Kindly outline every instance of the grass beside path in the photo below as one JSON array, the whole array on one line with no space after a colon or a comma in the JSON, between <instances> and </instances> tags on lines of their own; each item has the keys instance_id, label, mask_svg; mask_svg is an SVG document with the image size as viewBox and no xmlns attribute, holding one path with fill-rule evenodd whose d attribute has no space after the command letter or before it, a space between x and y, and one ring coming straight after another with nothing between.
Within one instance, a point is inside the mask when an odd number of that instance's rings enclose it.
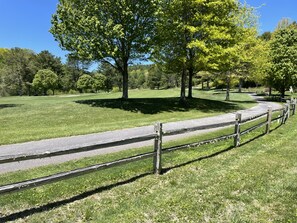
<instances>
[{"instance_id":1,"label":"grass beside path","mask_svg":"<svg viewBox=\"0 0 297 223\"><path fill-rule=\"evenodd\" d=\"M297 116L293 116L286 124L276 129L269 134L258 138L265 128L243 137L243 143L253 140L237 148L231 149L232 140L213 145L166 154L163 157L165 172L160 176L151 175L152 165L151 159L141 161L53 184L13 194L0 197L0 216L9 216L20 222L121 222L222 222L297 222L297 121ZM152 148L143 148L74 161L55 166L44 167L33 170L0 175L0 185L18 181L93 164L117 159L150 150ZM197 137L201 139L223 134L234 129L230 129ZM192 137L178 142L183 143L199 139ZM0 217L0 221L9 219Z\"/></svg>"},{"instance_id":2,"label":"grass beside path","mask_svg":"<svg viewBox=\"0 0 297 223\"><path fill-rule=\"evenodd\" d=\"M179 94L179 89L171 89L167 90L130 90L130 99L126 101L119 99L121 93L106 93L83 95L64 95L41 97L4 97L0 98L0 145L51 138L84 134L102 132L110 130L140 126L150 125L158 121L167 122L212 116L254 106L255 102L246 94L241 94L235 93L231 95L232 102L224 102L225 92L221 91L194 91L194 99L188 101L188 105L180 105L178 96Z\"/></svg>"}]
</instances>

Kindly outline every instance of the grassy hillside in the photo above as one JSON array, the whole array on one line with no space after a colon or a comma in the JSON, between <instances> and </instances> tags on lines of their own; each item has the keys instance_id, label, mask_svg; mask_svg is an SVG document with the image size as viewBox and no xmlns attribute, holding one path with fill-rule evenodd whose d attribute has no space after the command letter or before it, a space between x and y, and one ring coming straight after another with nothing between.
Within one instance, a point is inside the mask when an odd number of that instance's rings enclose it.
<instances>
[{"instance_id":1,"label":"grassy hillside","mask_svg":"<svg viewBox=\"0 0 297 223\"><path fill-rule=\"evenodd\" d=\"M151 175L152 163L150 159L106 170L58 183L0 197L0 222L5 220L12 219L22 222L122 222L257 222L297 222L297 126L297 116L293 116L286 124L266 135L259 138L263 129L243 137L243 146L231 149L232 141L222 142L218 144L163 155L164 173L160 176ZM56 166L43 167L38 169L2 175L0 177L0 184L4 184L84 166L108 161L150 150L152 148L144 148L70 162ZM229 129L181 141L178 143L183 143L199 139L212 137L233 130Z\"/></svg>"},{"instance_id":2,"label":"grassy hillside","mask_svg":"<svg viewBox=\"0 0 297 223\"><path fill-rule=\"evenodd\" d=\"M235 93L231 95L232 102L224 102L225 91L194 91L195 98L189 101L187 105L180 105L178 97L179 93L179 89L170 89L168 90L136 90L130 91L130 98L127 102L119 99L121 93L105 93L85 95L67 95L40 97L12 97L0 98L0 145L49 138L77 135L138 126L149 125L157 121L166 122L210 116L254 106L255 102L246 94L241 94Z\"/></svg>"}]
</instances>

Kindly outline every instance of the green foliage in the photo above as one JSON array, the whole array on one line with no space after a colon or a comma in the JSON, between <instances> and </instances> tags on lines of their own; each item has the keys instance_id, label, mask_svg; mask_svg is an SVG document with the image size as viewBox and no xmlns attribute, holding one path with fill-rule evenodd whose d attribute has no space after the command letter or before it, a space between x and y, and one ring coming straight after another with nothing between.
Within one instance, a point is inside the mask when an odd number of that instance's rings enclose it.
<instances>
[{"instance_id":1,"label":"green foliage","mask_svg":"<svg viewBox=\"0 0 297 223\"><path fill-rule=\"evenodd\" d=\"M93 88L95 83L93 77L87 74L82 75L78 80L77 83L77 88L83 92L87 92L92 90Z\"/></svg>"},{"instance_id":2,"label":"green foliage","mask_svg":"<svg viewBox=\"0 0 297 223\"><path fill-rule=\"evenodd\" d=\"M58 6L56 13L53 15L51 32L62 47L82 59L101 61L109 63L116 68L123 78L123 98L128 98L128 64L134 60L142 57L149 52L149 48L151 43L151 37L154 33L154 17L156 5L156 0L147 0L140 2L135 0L131 1L113 0L97 1L99 0L85 0L81 1L65 0L61 0Z\"/></svg>"},{"instance_id":3,"label":"green foliage","mask_svg":"<svg viewBox=\"0 0 297 223\"><path fill-rule=\"evenodd\" d=\"M223 1L211 0L213 1L177 0L171 1L161 1L161 6L158 15L158 34L157 45L154 53L155 59L158 63L165 64L168 70L173 71L182 75L181 82L181 98L185 97L186 76L188 71L189 79L189 97L192 97L192 79L194 74L202 70L214 69L218 65L214 62L219 60L210 60L215 52L219 54L225 46L229 46L234 41L233 36L235 27L233 16L237 8L237 2L233 0ZM227 58L220 58L225 60Z\"/></svg>"},{"instance_id":4,"label":"green foliage","mask_svg":"<svg viewBox=\"0 0 297 223\"><path fill-rule=\"evenodd\" d=\"M62 66L61 59L57 57L56 57L48 51L46 50L44 50L37 54L34 60L35 65L38 69L39 70L43 69L47 69L51 70L59 76L63 75L62 74Z\"/></svg>"},{"instance_id":5,"label":"green foliage","mask_svg":"<svg viewBox=\"0 0 297 223\"><path fill-rule=\"evenodd\" d=\"M54 90L57 88L58 84L58 76L52 71L48 69L41 69L43 70L39 70L36 74L33 81L33 86L38 92L42 92L45 96L47 93L47 92L49 89L53 91L53 95L54 94Z\"/></svg>"},{"instance_id":6,"label":"green foliage","mask_svg":"<svg viewBox=\"0 0 297 223\"><path fill-rule=\"evenodd\" d=\"M2 94L16 95L20 95L20 96L25 94L29 95L32 93L31 84L32 86L32 81L37 70L33 63L35 56L34 52L30 50L26 49L17 48L14 48L7 50L2 55L2 65L0 64L1 73L0 75L1 79L0 84L1 82L1 90Z\"/></svg>"},{"instance_id":7,"label":"green foliage","mask_svg":"<svg viewBox=\"0 0 297 223\"><path fill-rule=\"evenodd\" d=\"M93 84L92 88L96 91L94 92L98 92L100 90L105 90L107 89L106 84L107 78L102 74L96 73L93 77Z\"/></svg>"},{"instance_id":8,"label":"green foliage","mask_svg":"<svg viewBox=\"0 0 297 223\"><path fill-rule=\"evenodd\" d=\"M297 62L296 64L297 58L297 28L294 26L289 26L289 27L281 29L276 30L271 41L270 48L271 69L270 73L269 78L273 87L277 89L281 94L283 98L285 94L285 90L292 86L297 86Z\"/></svg>"}]
</instances>

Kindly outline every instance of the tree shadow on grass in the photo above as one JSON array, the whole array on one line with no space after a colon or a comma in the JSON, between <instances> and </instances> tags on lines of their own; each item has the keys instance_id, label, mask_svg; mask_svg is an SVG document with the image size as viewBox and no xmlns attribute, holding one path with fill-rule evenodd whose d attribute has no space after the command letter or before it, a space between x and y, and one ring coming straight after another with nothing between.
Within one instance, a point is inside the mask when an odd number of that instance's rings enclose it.
<instances>
[{"instance_id":1,"label":"tree shadow on grass","mask_svg":"<svg viewBox=\"0 0 297 223\"><path fill-rule=\"evenodd\" d=\"M122 99L104 99L88 100L84 100L76 101L76 103L88 105L92 107L96 107L118 109L137 113L150 114L155 114L163 112L184 112L192 110L196 110L204 112L226 112L240 109L240 106L234 103L195 98L189 99L188 98L186 102L182 103L178 97L174 97L170 98L136 98L124 100Z\"/></svg>"},{"instance_id":2,"label":"tree shadow on grass","mask_svg":"<svg viewBox=\"0 0 297 223\"><path fill-rule=\"evenodd\" d=\"M30 216L34 214L40 213L51 210L51 209L58 208L65 205L84 199L95 194L110 190L118 186L119 186L131 183L139 179L151 174L152 173L146 172L148 173L143 173L139 175L123 181L121 181L117 183L105 186L96 188L92 190L88 191L82 193L66 199L64 200L57 201L40 206L25 210L2 217L0 215L0 222L15 221L18 219L24 218Z\"/></svg>"},{"instance_id":3,"label":"tree shadow on grass","mask_svg":"<svg viewBox=\"0 0 297 223\"><path fill-rule=\"evenodd\" d=\"M23 106L20 104L0 104L0 109L11 108Z\"/></svg>"},{"instance_id":4,"label":"tree shadow on grass","mask_svg":"<svg viewBox=\"0 0 297 223\"><path fill-rule=\"evenodd\" d=\"M102 192L110 190L116 187L128 184L147 176L152 175L152 172L145 172L133 177L113 184L100 187L93 189L63 200L57 201L50 203L37 207L35 207L14 213L10 214L6 216L1 216L0 214L0 222L15 221L19 219L31 216L34 214L36 214L48 211L52 209L58 208L71 203L87 198L95 194L102 193ZM220 154L228 151L234 148L235 147L230 147L228 148L209 155L197 158L197 159L186 162L172 167L166 168L162 170L162 174L163 174L172 169L175 169L180 167L185 166L191 163L197 162L202 160L214 157Z\"/></svg>"}]
</instances>

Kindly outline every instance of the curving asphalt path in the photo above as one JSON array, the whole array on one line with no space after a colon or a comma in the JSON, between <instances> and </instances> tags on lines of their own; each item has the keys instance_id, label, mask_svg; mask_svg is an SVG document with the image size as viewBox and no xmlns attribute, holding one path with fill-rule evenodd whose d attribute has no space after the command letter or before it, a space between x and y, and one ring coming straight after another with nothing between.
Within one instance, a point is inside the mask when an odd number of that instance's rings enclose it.
<instances>
[{"instance_id":1,"label":"curving asphalt path","mask_svg":"<svg viewBox=\"0 0 297 223\"><path fill-rule=\"evenodd\" d=\"M105 132L101 133L59 138L49 139L24 143L0 146L0 160L2 156L26 154L50 152L99 144L97 143L108 142L128 138L134 136L149 134L153 132L154 127L152 126L147 126L125 129ZM59 156L55 157L17 162L17 163L0 164L0 173L4 173L33 168L50 164L56 164L72 160L101 154L105 154L133 148L138 148L149 145L153 145L152 140L143 142L95 150L91 151ZM217 116L184 121L172 122L163 124L163 129L165 131L183 128L188 128L198 126L234 121L236 112L242 113L242 117L243 119L257 115L266 112L270 105L273 109L277 109L283 107L279 104L271 102L262 101L260 97L253 96L258 103L258 105L252 108L238 111ZM203 130L172 136L163 137L164 142L184 137L217 130L217 129Z\"/></svg>"}]
</instances>

